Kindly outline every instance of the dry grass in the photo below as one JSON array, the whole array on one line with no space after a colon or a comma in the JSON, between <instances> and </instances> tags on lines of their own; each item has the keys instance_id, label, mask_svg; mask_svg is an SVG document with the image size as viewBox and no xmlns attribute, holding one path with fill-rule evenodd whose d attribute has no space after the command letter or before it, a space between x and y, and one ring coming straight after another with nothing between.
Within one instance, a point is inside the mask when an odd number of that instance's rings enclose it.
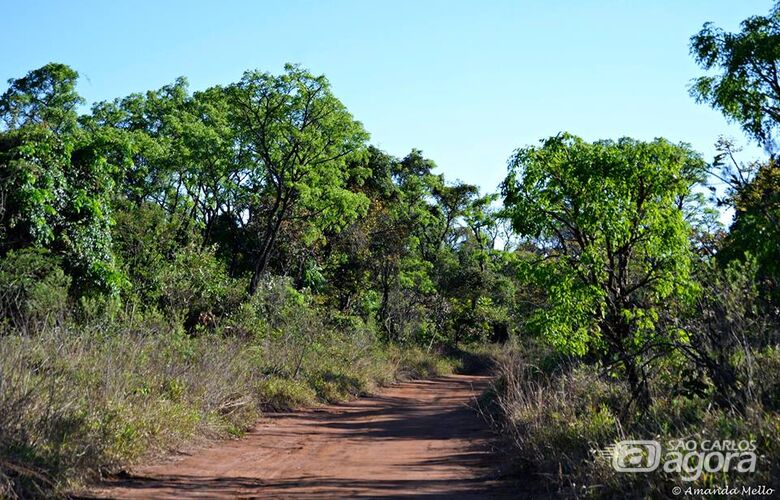
<instances>
[{"instance_id":1,"label":"dry grass","mask_svg":"<svg viewBox=\"0 0 780 500\"><path fill-rule=\"evenodd\" d=\"M101 314L86 322L67 321L35 335L0 335L0 497L46 497L65 493L102 475L156 454L162 454L202 439L237 436L254 423L261 412L292 408L353 398L400 378L413 378L451 372L453 362L433 360L434 354L383 346L370 329L360 325L328 325L310 311L305 329L301 327L301 318L293 315L290 320L243 335L226 334L228 324L235 326L235 318L213 331L188 336L178 325L155 315L107 317Z\"/></svg>"},{"instance_id":2,"label":"dry grass","mask_svg":"<svg viewBox=\"0 0 780 500\"><path fill-rule=\"evenodd\" d=\"M714 407L702 398L675 396L667 384L673 374L662 370L657 374L655 402L648 413L627 415L622 414L629 398L625 387L601 374L594 366L557 359L542 347L530 342L525 345L509 347L497 362L499 375L492 399L497 410L493 416L510 449L511 467L520 477L537 479L539 488L546 488L551 495L580 498L671 498L673 486L688 487L762 485L778 488L780 481L780 414L758 401L751 402L744 416ZM699 440L708 439L754 439L761 456L755 474L703 474L697 481L687 482L678 474L666 474L661 471L648 474L614 472L608 460L592 452L625 439L653 439L663 442L679 438ZM777 366L778 358L770 353L775 365L767 360L763 366Z\"/></svg>"}]
</instances>

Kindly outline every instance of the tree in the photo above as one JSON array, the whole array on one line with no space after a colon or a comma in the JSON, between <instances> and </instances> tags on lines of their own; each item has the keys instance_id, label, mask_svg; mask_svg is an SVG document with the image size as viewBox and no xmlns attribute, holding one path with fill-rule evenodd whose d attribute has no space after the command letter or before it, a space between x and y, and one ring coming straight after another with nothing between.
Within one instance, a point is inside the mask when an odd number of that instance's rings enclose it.
<instances>
[{"instance_id":1,"label":"tree","mask_svg":"<svg viewBox=\"0 0 780 500\"><path fill-rule=\"evenodd\" d=\"M67 65L56 63L50 63L40 68L32 71L22 78L9 80L9 88L0 98L0 115L7 129L17 129L30 125L40 125L56 133L69 133L75 130L77 122L77 107L84 102L75 89L79 74Z\"/></svg>"},{"instance_id":2,"label":"tree","mask_svg":"<svg viewBox=\"0 0 780 500\"><path fill-rule=\"evenodd\" d=\"M699 33L691 38L691 51L699 65L706 70L720 70L720 74L699 77L691 88L691 93L698 101L707 103L723 112L726 117L739 123L747 134L769 149L773 148L772 135L780 119L780 79L778 65L780 58L780 5L776 5L767 16L754 16L742 21L740 33L730 33L707 23Z\"/></svg>"},{"instance_id":3,"label":"tree","mask_svg":"<svg viewBox=\"0 0 780 500\"><path fill-rule=\"evenodd\" d=\"M728 33L707 23L699 33L691 38L691 50L699 64L706 70L719 69L721 74L699 77L691 89L692 96L722 111L726 117L739 123L747 134L773 153L775 145L772 137L780 120L780 78L778 67L780 56L780 3L766 16L754 16L744 20L739 33ZM719 255L721 263L736 259L743 260L747 251L758 259L760 277L769 281L776 289L780 274L777 263L780 253L777 237L780 178L775 159L765 163L740 164L735 157L737 150L731 142L721 139L717 142L719 150L712 174L728 186L727 197L719 202L735 209L734 221Z\"/></svg>"},{"instance_id":4,"label":"tree","mask_svg":"<svg viewBox=\"0 0 780 500\"><path fill-rule=\"evenodd\" d=\"M734 220L718 254L718 258L725 267L732 260L745 261L747 256L753 256L757 262L757 276L774 297L775 303L780 302L780 236L780 167L774 159L748 169L743 169L738 166L732 170L741 173L732 179L729 202L734 209Z\"/></svg>"},{"instance_id":5,"label":"tree","mask_svg":"<svg viewBox=\"0 0 780 500\"><path fill-rule=\"evenodd\" d=\"M331 92L329 83L324 76L315 76L296 66L286 65L284 74L277 76L256 71L247 72L240 82L229 87L232 109L232 121L238 128L239 140L246 146L251 164L245 185L249 195L246 215L250 227L256 228L260 236L255 254L249 290L254 293L261 277L267 270L282 225L293 217L311 222L309 238L314 238L323 228L342 227L364 211L368 205L365 196L345 188L346 181L352 176L350 158L363 153L368 136L361 124L353 119L344 106Z\"/></svg>"},{"instance_id":6,"label":"tree","mask_svg":"<svg viewBox=\"0 0 780 500\"><path fill-rule=\"evenodd\" d=\"M460 218L464 216L471 205L473 198L479 194L476 186L463 183L459 183L452 185L446 185L442 175L432 189L432 194L435 202L434 209L439 222L433 232L430 246L437 252L442 245L452 246L455 242L447 240L453 236L453 229Z\"/></svg>"},{"instance_id":7,"label":"tree","mask_svg":"<svg viewBox=\"0 0 780 500\"><path fill-rule=\"evenodd\" d=\"M492 247L490 233L493 229L490 213L478 214L472 206L465 226L459 227L460 241L451 251L453 258L438 263L435 270L437 285L441 294L447 298L451 306L448 328L453 342L481 340L506 341L515 324L511 316L515 309L516 292L514 274L507 266L513 255ZM477 199L476 206L482 200L489 197Z\"/></svg>"},{"instance_id":8,"label":"tree","mask_svg":"<svg viewBox=\"0 0 780 500\"><path fill-rule=\"evenodd\" d=\"M531 282L546 290L548 305L534 314L532 324L562 351L576 355L597 352L605 363L620 368L640 406L648 406L650 398L642 356L658 343L654 326L666 301L685 296L690 288L690 230L684 219L681 201L700 178L705 162L685 145L674 145L663 139L647 142L626 139L589 143L567 133L542 141L542 147L530 147L518 150L510 160L509 173L502 186L506 210L516 231L535 241L539 249L539 259L525 269Z\"/></svg>"},{"instance_id":9,"label":"tree","mask_svg":"<svg viewBox=\"0 0 780 500\"><path fill-rule=\"evenodd\" d=\"M107 161L101 136L84 133L78 126L76 107L82 101L74 89L78 74L69 67L59 64L49 64L19 79L11 80L9 89L0 98L0 117L7 127L0 135L0 253L27 247L48 247L61 257L66 268L74 278L74 284L81 290L95 288L105 291L116 291L120 278L114 267L110 231L114 165Z\"/></svg>"},{"instance_id":10,"label":"tree","mask_svg":"<svg viewBox=\"0 0 780 500\"><path fill-rule=\"evenodd\" d=\"M109 102L98 103L93 106L91 115L82 118L82 124L91 134L106 134L113 146L112 157L125 165L117 175L117 183L121 189L117 195L138 205L148 202L156 203L172 214L181 208L180 202L186 204L181 184L185 175L187 166L181 157L182 143L191 139L182 136L180 123L188 121L183 117L191 97L188 92L186 79L178 78L174 83L144 94L137 93Z\"/></svg>"},{"instance_id":11,"label":"tree","mask_svg":"<svg viewBox=\"0 0 780 500\"><path fill-rule=\"evenodd\" d=\"M393 183L392 172L397 159L373 146L369 146L365 156L357 159L357 170L368 170L368 177L352 180L348 187L352 190L363 193L370 202L365 216L353 220L343 231L328 235L322 258L328 288L325 295L333 300L340 311L362 314L367 320L379 311L379 282L377 268L389 262L389 257L379 252L395 241L390 214L397 197L397 186Z\"/></svg>"}]
</instances>

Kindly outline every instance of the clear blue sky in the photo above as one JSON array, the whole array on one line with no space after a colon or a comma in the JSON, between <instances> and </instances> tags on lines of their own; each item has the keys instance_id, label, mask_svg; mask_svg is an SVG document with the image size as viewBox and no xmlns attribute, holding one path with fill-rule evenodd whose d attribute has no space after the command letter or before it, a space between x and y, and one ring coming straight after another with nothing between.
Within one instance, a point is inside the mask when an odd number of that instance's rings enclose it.
<instances>
[{"instance_id":1,"label":"clear blue sky","mask_svg":"<svg viewBox=\"0 0 780 500\"><path fill-rule=\"evenodd\" d=\"M711 159L715 138L722 133L743 140L741 132L708 107L696 104L686 91L689 81L701 73L688 54L688 40L706 20L733 30L745 16L768 13L769 0L537 1L360 1L332 0L310 1L18 1L4 0L0 6L4 17L0 77L4 81L51 61L68 63L82 74L79 90L88 101L105 100L162 86L183 74L194 90L238 80L245 69L257 68L278 73L285 62L297 62L330 78L335 92L372 135L372 142L394 155L403 155L414 147L422 149L450 179L462 179L492 191L504 176L506 160L514 149L564 130L592 139L631 136L645 140L660 136L689 143Z\"/></svg>"}]
</instances>

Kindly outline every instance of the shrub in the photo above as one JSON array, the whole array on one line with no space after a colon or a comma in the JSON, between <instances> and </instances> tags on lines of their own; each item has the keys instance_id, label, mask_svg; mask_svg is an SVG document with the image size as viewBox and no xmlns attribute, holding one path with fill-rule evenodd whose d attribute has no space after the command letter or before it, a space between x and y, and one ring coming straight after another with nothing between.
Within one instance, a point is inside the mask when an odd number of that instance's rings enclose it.
<instances>
[{"instance_id":1,"label":"shrub","mask_svg":"<svg viewBox=\"0 0 780 500\"><path fill-rule=\"evenodd\" d=\"M33 332L45 325L51 325L61 322L68 314L68 290L71 282L60 266L60 260L42 249L28 249L9 252L0 262L0 311L6 323L0 324L0 328L14 327L18 331Z\"/></svg>"},{"instance_id":2,"label":"shrub","mask_svg":"<svg viewBox=\"0 0 780 500\"><path fill-rule=\"evenodd\" d=\"M183 319L185 326L190 330L200 327L213 327L216 323L217 317L224 315L239 305L244 294L242 285L228 276L223 264L214 255L212 248L203 249L194 245L190 245L179 250L174 259L162 268L158 277L161 307L176 317Z\"/></svg>"},{"instance_id":3,"label":"shrub","mask_svg":"<svg viewBox=\"0 0 780 500\"><path fill-rule=\"evenodd\" d=\"M259 383L257 387L261 406L267 409L275 411L284 411L313 405L317 399L317 393L303 381L289 379L277 377L270 377Z\"/></svg>"},{"instance_id":4,"label":"shrub","mask_svg":"<svg viewBox=\"0 0 780 500\"><path fill-rule=\"evenodd\" d=\"M403 379L413 379L426 378L450 374L455 371L456 361L439 355L435 352L427 351L418 347L411 347L405 349L392 351L394 363L397 367L398 372Z\"/></svg>"},{"instance_id":5,"label":"shrub","mask_svg":"<svg viewBox=\"0 0 780 500\"><path fill-rule=\"evenodd\" d=\"M162 271L175 259L178 249L195 241L195 231L188 230L186 220L176 214L170 216L159 205L148 203L138 205L121 201L115 214L115 223L112 229L113 246L123 272L128 277L130 288L125 295L144 304L153 304L158 302L162 292L160 286L164 284L160 279Z\"/></svg>"}]
</instances>

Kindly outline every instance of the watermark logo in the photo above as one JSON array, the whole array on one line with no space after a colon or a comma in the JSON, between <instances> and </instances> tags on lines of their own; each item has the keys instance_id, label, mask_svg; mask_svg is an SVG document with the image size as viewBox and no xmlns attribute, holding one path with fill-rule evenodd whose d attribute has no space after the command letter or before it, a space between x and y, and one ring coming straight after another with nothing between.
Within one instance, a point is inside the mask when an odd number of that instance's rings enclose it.
<instances>
[{"instance_id":1,"label":"watermark logo","mask_svg":"<svg viewBox=\"0 0 780 500\"><path fill-rule=\"evenodd\" d=\"M609 457L613 468L619 472L650 472L656 470L660 464L661 454L661 446L657 441L651 440L626 440L621 441L606 449L604 455Z\"/></svg>"},{"instance_id":2,"label":"watermark logo","mask_svg":"<svg viewBox=\"0 0 780 500\"><path fill-rule=\"evenodd\" d=\"M694 481L700 478L703 473L726 473L731 472L746 473L755 472L758 459L755 442L746 440L690 440L674 439L663 444L655 440L627 440L618 442L602 450L593 450L594 454L608 460L617 472L651 472L660 469L669 474L679 474L683 481Z\"/></svg>"}]
</instances>

